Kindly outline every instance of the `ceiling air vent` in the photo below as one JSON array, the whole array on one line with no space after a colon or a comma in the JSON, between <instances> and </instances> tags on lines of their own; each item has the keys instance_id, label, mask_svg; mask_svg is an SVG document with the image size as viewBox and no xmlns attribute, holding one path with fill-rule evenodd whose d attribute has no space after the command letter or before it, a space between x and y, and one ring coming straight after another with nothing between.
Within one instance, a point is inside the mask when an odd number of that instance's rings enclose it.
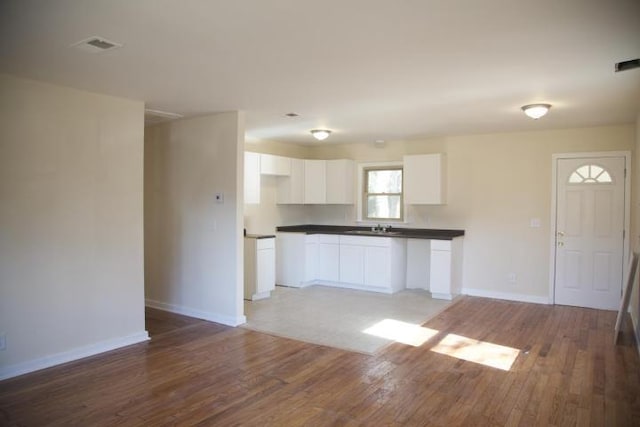
<instances>
[{"instance_id":1,"label":"ceiling air vent","mask_svg":"<svg viewBox=\"0 0 640 427\"><path fill-rule=\"evenodd\" d=\"M108 51L122 47L123 45L106 39L102 37L94 36L70 45L85 52L90 53L100 53Z\"/></svg>"},{"instance_id":2,"label":"ceiling air vent","mask_svg":"<svg viewBox=\"0 0 640 427\"><path fill-rule=\"evenodd\" d=\"M625 71L627 70L634 69L640 67L640 59L632 59L634 60L629 60L616 63L615 66L615 72Z\"/></svg>"}]
</instances>

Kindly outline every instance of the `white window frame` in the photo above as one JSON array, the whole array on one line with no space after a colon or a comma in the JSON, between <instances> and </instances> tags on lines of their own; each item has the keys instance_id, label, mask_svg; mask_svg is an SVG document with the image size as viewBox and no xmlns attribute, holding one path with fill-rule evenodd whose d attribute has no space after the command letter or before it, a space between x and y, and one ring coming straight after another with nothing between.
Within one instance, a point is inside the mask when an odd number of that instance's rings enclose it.
<instances>
[{"instance_id":1,"label":"white window frame","mask_svg":"<svg viewBox=\"0 0 640 427\"><path fill-rule=\"evenodd\" d=\"M357 163L357 176L358 182L357 191L358 193L356 211L356 221L367 224L390 223L406 223L406 206L404 206L404 196L403 199L402 214L403 218L398 220L390 219L370 220L363 217L364 191L364 170L368 168L404 168L403 161L390 161L386 162L375 162ZM404 178L403 180L403 197L404 195Z\"/></svg>"}]
</instances>

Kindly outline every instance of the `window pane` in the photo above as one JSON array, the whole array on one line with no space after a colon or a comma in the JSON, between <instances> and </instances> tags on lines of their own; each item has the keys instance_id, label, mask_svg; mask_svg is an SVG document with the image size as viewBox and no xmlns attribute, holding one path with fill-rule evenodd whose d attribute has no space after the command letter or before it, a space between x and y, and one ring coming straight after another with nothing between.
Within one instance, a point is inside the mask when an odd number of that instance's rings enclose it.
<instances>
[{"instance_id":1,"label":"window pane","mask_svg":"<svg viewBox=\"0 0 640 427\"><path fill-rule=\"evenodd\" d=\"M585 179L576 172L573 172L570 177L569 182L572 183L580 183Z\"/></svg>"},{"instance_id":2,"label":"window pane","mask_svg":"<svg viewBox=\"0 0 640 427\"><path fill-rule=\"evenodd\" d=\"M367 193L402 193L402 170L367 170L368 178L368 184Z\"/></svg>"},{"instance_id":3,"label":"window pane","mask_svg":"<svg viewBox=\"0 0 640 427\"><path fill-rule=\"evenodd\" d=\"M589 165L585 165L577 169L576 172L580 175L586 178L587 177L589 177Z\"/></svg>"},{"instance_id":4,"label":"window pane","mask_svg":"<svg viewBox=\"0 0 640 427\"><path fill-rule=\"evenodd\" d=\"M391 219L400 219L400 203L401 197L397 195L392 196L367 196L367 214L368 218Z\"/></svg>"},{"instance_id":5,"label":"window pane","mask_svg":"<svg viewBox=\"0 0 640 427\"><path fill-rule=\"evenodd\" d=\"M597 180L600 183L611 183L612 181L610 174L607 172L605 171L601 173Z\"/></svg>"}]
</instances>

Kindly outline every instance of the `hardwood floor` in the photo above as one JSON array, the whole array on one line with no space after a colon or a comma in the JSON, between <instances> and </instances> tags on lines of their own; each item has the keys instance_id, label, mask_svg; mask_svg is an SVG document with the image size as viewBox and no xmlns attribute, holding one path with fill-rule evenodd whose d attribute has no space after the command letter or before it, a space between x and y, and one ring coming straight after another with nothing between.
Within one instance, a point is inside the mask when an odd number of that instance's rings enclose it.
<instances>
[{"instance_id":1,"label":"hardwood floor","mask_svg":"<svg viewBox=\"0 0 640 427\"><path fill-rule=\"evenodd\" d=\"M419 348L395 343L373 356L369 356L275 337L240 328L233 328L154 310L147 310L147 325L152 341L0 382L0 425L80 425L84 426L141 425L278 425L394 426L401 425L547 425L640 426L640 363L628 320L621 345L613 346L614 312L558 306L548 306L464 297L424 326L439 332ZM475 349L489 361L495 344L517 349L517 357L508 371L434 352L455 335L479 341ZM448 350L465 350L464 339Z\"/></svg>"}]
</instances>

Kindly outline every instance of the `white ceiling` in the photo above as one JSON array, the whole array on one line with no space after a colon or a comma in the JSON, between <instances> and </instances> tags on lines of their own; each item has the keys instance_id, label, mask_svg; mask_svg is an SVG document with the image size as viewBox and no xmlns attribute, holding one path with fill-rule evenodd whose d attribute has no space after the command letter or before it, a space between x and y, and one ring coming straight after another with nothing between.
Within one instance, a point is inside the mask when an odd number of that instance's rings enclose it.
<instances>
[{"instance_id":1,"label":"white ceiling","mask_svg":"<svg viewBox=\"0 0 640 427\"><path fill-rule=\"evenodd\" d=\"M636 0L144 0L3 0L0 4L0 71L91 91L146 101L148 108L182 114L186 116L233 110L247 111L247 138L311 143L310 129L321 127L335 131L327 142L365 142L445 135L590 126L633 122L640 108L640 69L614 73L614 63L640 57L640 1ZM119 49L99 54L88 54L69 46L90 36L100 36L125 45ZM519 107L536 101L554 104L549 115L537 121L526 118ZM296 119L283 116L289 111L301 114Z\"/></svg>"}]
</instances>

